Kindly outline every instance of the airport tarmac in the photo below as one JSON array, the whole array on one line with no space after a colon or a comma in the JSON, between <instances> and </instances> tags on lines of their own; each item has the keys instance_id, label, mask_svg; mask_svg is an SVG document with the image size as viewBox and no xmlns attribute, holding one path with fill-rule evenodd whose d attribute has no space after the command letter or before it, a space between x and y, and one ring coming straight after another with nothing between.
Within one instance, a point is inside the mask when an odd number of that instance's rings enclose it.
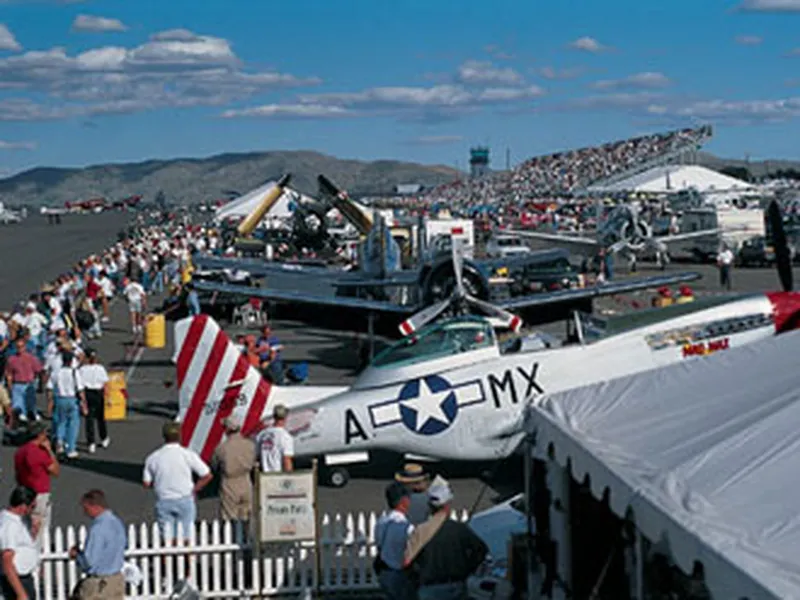
<instances>
[{"instance_id":1,"label":"airport tarmac","mask_svg":"<svg viewBox=\"0 0 800 600\"><path fill-rule=\"evenodd\" d=\"M84 521L77 499L84 490L97 487L105 490L115 511L130 524L152 519L154 496L141 486L141 471L145 456L160 445L161 424L176 414L175 370L171 360L172 349L170 342L164 350L143 349L134 345L127 321L127 309L123 302L115 302L112 321L103 338L94 343L109 369L125 371L128 379L129 411L126 420L109 423L112 446L93 455L82 453L80 458L65 465L54 487L54 525L64 525ZM45 280L58 273L76 259L114 241L118 230L124 226L124 215L110 213L68 218L61 227L35 224L4 228L0 237L0 251L7 251L2 256L13 256L24 247L24 261L1 261L0 266L0 297L4 309L11 301L36 289ZM286 347L284 354L286 362L307 361L310 366L310 384L340 384L352 381L357 360L358 338L353 334L334 333L287 321L276 321L272 326ZM321 513L383 510L383 489L392 472L393 463L373 468L356 470L350 483L343 489L321 488L319 496ZM461 465L443 472L453 483L456 508L484 508L521 486L522 476L514 461L508 461L501 473L488 487L477 477L486 466ZM778 288L777 273L768 269L740 269L733 273L734 292L774 290ZM700 293L720 292L716 268L708 265L671 265L669 271L696 270L705 276L692 287ZM641 293L621 301L607 300L602 303L603 308L619 312L628 310L632 298L647 306L652 293ZM13 447L5 446L1 455L2 478L9 490L13 477ZM212 492L199 501L199 516L204 519L215 516L219 502ZM48 244L31 244L33 230L36 236L47 236ZM641 265L641 275L653 272L647 265Z\"/></svg>"},{"instance_id":2,"label":"airport tarmac","mask_svg":"<svg viewBox=\"0 0 800 600\"><path fill-rule=\"evenodd\" d=\"M108 247L117 240L117 235L130 219L131 213L109 212L100 214L82 215L62 215L60 225L49 225L46 216L31 214L21 224L0 226L0 305L5 309L11 307L12 303L26 298L29 291L35 291L42 283L53 279L77 260Z\"/></svg>"}]
</instances>

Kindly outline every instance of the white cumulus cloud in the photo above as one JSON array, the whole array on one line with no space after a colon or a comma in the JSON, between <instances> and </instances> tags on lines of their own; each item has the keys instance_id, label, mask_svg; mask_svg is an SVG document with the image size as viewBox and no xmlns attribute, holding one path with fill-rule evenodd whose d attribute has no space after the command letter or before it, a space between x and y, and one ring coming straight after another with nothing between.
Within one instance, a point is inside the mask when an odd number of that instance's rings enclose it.
<instances>
[{"instance_id":1,"label":"white cumulus cloud","mask_svg":"<svg viewBox=\"0 0 800 600\"><path fill-rule=\"evenodd\" d=\"M575 40L569 44L570 48L591 53L599 53L608 49L608 47L602 44L592 37L585 36Z\"/></svg>"},{"instance_id":2,"label":"white cumulus cloud","mask_svg":"<svg viewBox=\"0 0 800 600\"><path fill-rule=\"evenodd\" d=\"M229 42L223 38L196 34L187 30L171 30L154 35L144 43L134 47L101 46L73 55L60 47L30 51L0 59L0 92L5 89L21 92L35 92L44 96L46 100L34 106L23 106L16 102L6 106L0 103L0 120L29 120L53 118L64 116L135 112L165 107L221 106L233 101L246 99L256 94L282 88L311 86L320 83L316 77L301 77L277 71L250 71L233 51Z\"/></svg>"},{"instance_id":3,"label":"white cumulus cloud","mask_svg":"<svg viewBox=\"0 0 800 600\"><path fill-rule=\"evenodd\" d=\"M233 109L224 111L221 116L225 118L252 117L295 119L309 118L313 119L328 118L337 118L355 116L353 112L341 107L309 104L269 104L242 109Z\"/></svg>"},{"instance_id":4,"label":"white cumulus cloud","mask_svg":"<svg viewBox=\"0 0 800 600\"><path fill-rule=\"evenodd\" d=\"M465 139L460 135L427 135L410 139L406 143L413 145L443 145L461 142Z\"/></svg>"},{"instance_id":5,"label":"white cumulus cloud","mask_svg":"<svg viewBox=\"0 0 800 600\"><path fill-rule=\"evenodd\" d=\"M282 118L288 117L331 118L361 116L387 116L416 121L437 122L447 120L491 106L522 104L542 96L545 92L541 87L526 83L520 74L509 68L498 68L488 62L468 61L459 66L454 74L446 78L447 82L424 86L381 86L352 91L301 94L291 102L228 110L221 113L224 118L247 117Z\"/></svg>"},{"instance_id":6,"label":"white cumulus cloud","mask_svg":"<svg viewBox=\"0 0 800 600\"><path fill-rule=\"evenodd\" d=\"M638 92L621 92L609 94L597 95L578 98L568 103L568 106L572 108L592 109L639 108L644 107L662 99L664 95L656 92L644 91Z\"/></svg>"},{"instance_id":7,"label":"white cumulus cloud","mask_svg":"<svg viewBox=\"0 0 800 600\"><path fill-rule=\"evenodd\" d=\"M781 122L800 116L800 96L781 99L763 100L729 101L718 99L694 102L676 106L669 110L670 113L679 116L705 120L724 121L743 124L762 122Z\"/></svg>"},{"instance_id":8,"label":"white cumulus cloud","mask_svg":"<svg viewBox=\"0 0 800 600\"><path fill-rule=\"evenodd\" d=\"M76 16L72 24L72 30L78 32L122 32L127 30L127 26L121 21L117 19L82 14Z\"/></svg>"},{"instance_id":9,"label":"white cumulus cloud","mask_svg":"<svg viewBox=\"0 0 800 600\"><path fill-rule=\"evenodd\" d=\"M645 89L662 88L670 85L671 81L668 77L659 72L643 72L620 79L612 80L603 80L595 82L590 86L596 89L607 90L630 88Z\"/></svg>"},{"instance_id":10,"label":"white cumulus cloud","mask_svg":"<svg viewBox=\"0 0 800 600\"><path fill-rule=\"evenodd\" d=\"M515 87L492 87L476 90L471 90L459 85L443 84L430 87L399 86L395 87L378 87L352 93L336 93L301 95L300 101L306 103L374 108L385 107L437 107L442 108L474 105L478 104L510 101L541 96L545 91L537 86Z\"/></svg>"},{"instance_id":11,"label":"white cumulus cloud","mask_svg":"<svg viewBox=\"0 0 800 600\"><path fill-rule=\"evenodd\" d=\"M16 39L14 35L5 24L0 23L0 50L18 51L22 50L22 47Z\"/></svg>"},{"instance_id":12,"label":"white cumulus cloud","mask_svg":"<svg viewBox=\"0 0 800 600\"><path fill-rule=\"evenodd\" d=\"M753 35L740 35L735 38L736 43L740 45L751 46L759 45L763 42L763 38L759 36Z\"/></svg>"},{"instance_id":13,"label":"white cumulus cloud","mask_svg":"<svg viewBox=\"0 0 800 600\"><path fill-rule=\"evenodd\" d=\"M758 12L800 12L800 0L744 0L739 6L739 10Z\"/></svg>"},{"instance_id":14,"label":"white cumulus cloud","mask_svg":"<svg viewBox=\"0 0 800 600\"><path fill-rule=\"evenodd\" d=\"M475 84L482 85L491 84L514 85L520 84L523 80L522 76L513 69L509 67L497 67L488 61L483 61L469 60L459 66L457 76L459 81L466 84Z\"/></svg>"},{"instance_id":15,"label":"white cumulus cloud","mask_svg":"<svg viewBox=\"0 0 800 600\"><path fill-rule=\"evenodd\" d=\"M0 151L25 150L34 150L37 146L36 142L32 142L26 141L16 142L0 140Z\"/></svg>"},{"instance_id":16,"label":"white cumulus cloud","mask_svg":"<svg viewBox=\"0 0 800 600\"><path fill-rule=\"evenodd\" d=\"M567 80L576 78L582 75L585 71L585 69L581 67L577 67L558 69L551 66L546 66L539 69L532 71L536 74L548 80Z\"/></svg>"}]
</instances>

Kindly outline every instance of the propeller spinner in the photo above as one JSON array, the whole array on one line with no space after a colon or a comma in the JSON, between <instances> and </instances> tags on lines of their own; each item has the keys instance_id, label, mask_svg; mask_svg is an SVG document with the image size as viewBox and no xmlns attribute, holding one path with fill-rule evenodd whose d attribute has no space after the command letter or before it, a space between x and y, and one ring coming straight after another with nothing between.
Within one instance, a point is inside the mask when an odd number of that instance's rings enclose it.
<instances>
[{"instance_id":1,"label":"propeller spinner","mask_svg":"<svg viewBox=\"0 0 800 600\"><path fill-rule=\"evenodd\" d=\"M449 308L453 308L455 313L464 312L467 307L472 307L484 313L489 317L498 319L502 325L516 332L521 328L522 324L520 317L503 309L471 296L466 290L464 286L463 267L463 258L457 240L453 237L451 246L452 258L455 277L455 285L450 297L430 305L405 320L399 327L401 334L409 335L437 318Z\"/></svg>"}]
</instances>

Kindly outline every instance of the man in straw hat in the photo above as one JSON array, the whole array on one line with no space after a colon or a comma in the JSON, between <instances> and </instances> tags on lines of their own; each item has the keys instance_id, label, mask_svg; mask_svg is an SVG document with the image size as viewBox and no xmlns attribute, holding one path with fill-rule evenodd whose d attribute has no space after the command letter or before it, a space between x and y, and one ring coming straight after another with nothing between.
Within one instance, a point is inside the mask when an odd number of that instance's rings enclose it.
<instances>
[{"instance_id":1,"label":"man in straw hat","mask_svg":"<svg viewBox=\"0 0 800 600\"><path fill-rule=\"evenodd\" d=\"M220 504L221 518L225 520L235 520L246 521L250 519L252 508L252 487L250 476L254 465L255 445L254 441L241 435L242 420L237 416L230 415L221 421L227 438L216 450L212 459L212 468L220 474Z\"/></svg>"},{"instance_id":2,"label":"man in straw hat","mask_svg":"<svg viewBox=\"0 0 800 600\"><path fill-rule=\"evenodd\" d=\"M406 463L403 467L403 469L395 474L395 481L404 484L410 493L410 505L407 512L407 517L410 523L415 526L427 520L430 514L428 499L428 488L430 484L430 476L425 471L422 466L416 463Z\"/></svg>"}]
</instances>

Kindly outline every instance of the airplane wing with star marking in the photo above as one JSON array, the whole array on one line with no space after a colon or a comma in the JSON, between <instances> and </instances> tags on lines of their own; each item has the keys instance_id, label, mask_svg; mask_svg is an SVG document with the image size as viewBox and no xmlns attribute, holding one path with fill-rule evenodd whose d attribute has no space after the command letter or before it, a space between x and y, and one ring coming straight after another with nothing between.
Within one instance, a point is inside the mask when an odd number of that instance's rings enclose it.
<instances>
[{"instance_id":1,"label":"airplane wing with star marking","mask_svg":"<svg viewBox=\"0 0 800 600\"><path fill-rule=\"evenodd\" d=\"M718 228L714 229L705 230L661 236L654 236L653 239L660 244L668 245L687 241L688 240L717 235L723 231Z\"/></svg>"},{"instance_id":2,"label":"airplane wing with star marking","mask_svg":"<svg viewBox=\"0 0 800 600\"><path fill-rule=\"evenodd\" d=\"M268 261L263 259L241 258L230 258L210 256L197 253L192 258L192 264L199 270L211 271L216 270L244 271L257 278L272 274L287 274L310 275L317 277L332 274L336 275L346 273L344 270L333 269L321 262L317 263L286 262Z\"/></svg>"},{"instance_id":3,"label":"airplane wing with star marking","mask_svg":"<svg viewBox=\"0 0 800 600\"><path fill-rule=\"evenodd\" d=\"M327 308L338 308L362 310L380 316L394 317L401 319L416 313L422 306L403 305L388 301L336 295L319 295L287 290L255 287L218 282L196 281L193 286L200 291L226 294L248 298L257 297L274 302L306 305ZM682 273L621 280L588 287L527 295L493 303L497 306L510 311L521 311L597 298L695 281L701 277L699 273L688 272Z\"/></svg>"},{"instance_id":4,"label":"airplane wing with star marking","mask_svg":"<svg viewBox=\"0 0 800 600\"><path fill-rule=\"evenodd\" d=\"M261 298L269 301L296 304L304 304L325 307L333 307L359 309L366 311L402 316L413 314L420 307L402 305L390 302L352 297L329 295L331 296L309 294L293 291L264 288L215 282L197 281L192 284L199 291L222 293L236 296Z\"/></svg>"},{"instance_id":5,"label":"airplane wing with star marking","mask_svg":"<svg viewBox=\"0 0 800 600\"><path fill-rule=\"evenodd\" d=\"M516 230L510 230L504 233L512 234L520 237L556 243L563 246L577 249L584 252L597 250L600 246L594 238L560 234L551 234L539 232Z\"/></svg>"},{"instance_id":6,"label":"airplane wing with star marking","mask_svg":"<svg viewBox=\"0 0 800 600\"><path fill-rule=\"evenodd\" d=\"M581 288L556 291L515 298L497 303L502 308L512 311L575 301L591 299L678 284L697 280L701 278L700 273L688 272L671 275L656 276L622 280Z\"/></svg>"}]
</instances>

